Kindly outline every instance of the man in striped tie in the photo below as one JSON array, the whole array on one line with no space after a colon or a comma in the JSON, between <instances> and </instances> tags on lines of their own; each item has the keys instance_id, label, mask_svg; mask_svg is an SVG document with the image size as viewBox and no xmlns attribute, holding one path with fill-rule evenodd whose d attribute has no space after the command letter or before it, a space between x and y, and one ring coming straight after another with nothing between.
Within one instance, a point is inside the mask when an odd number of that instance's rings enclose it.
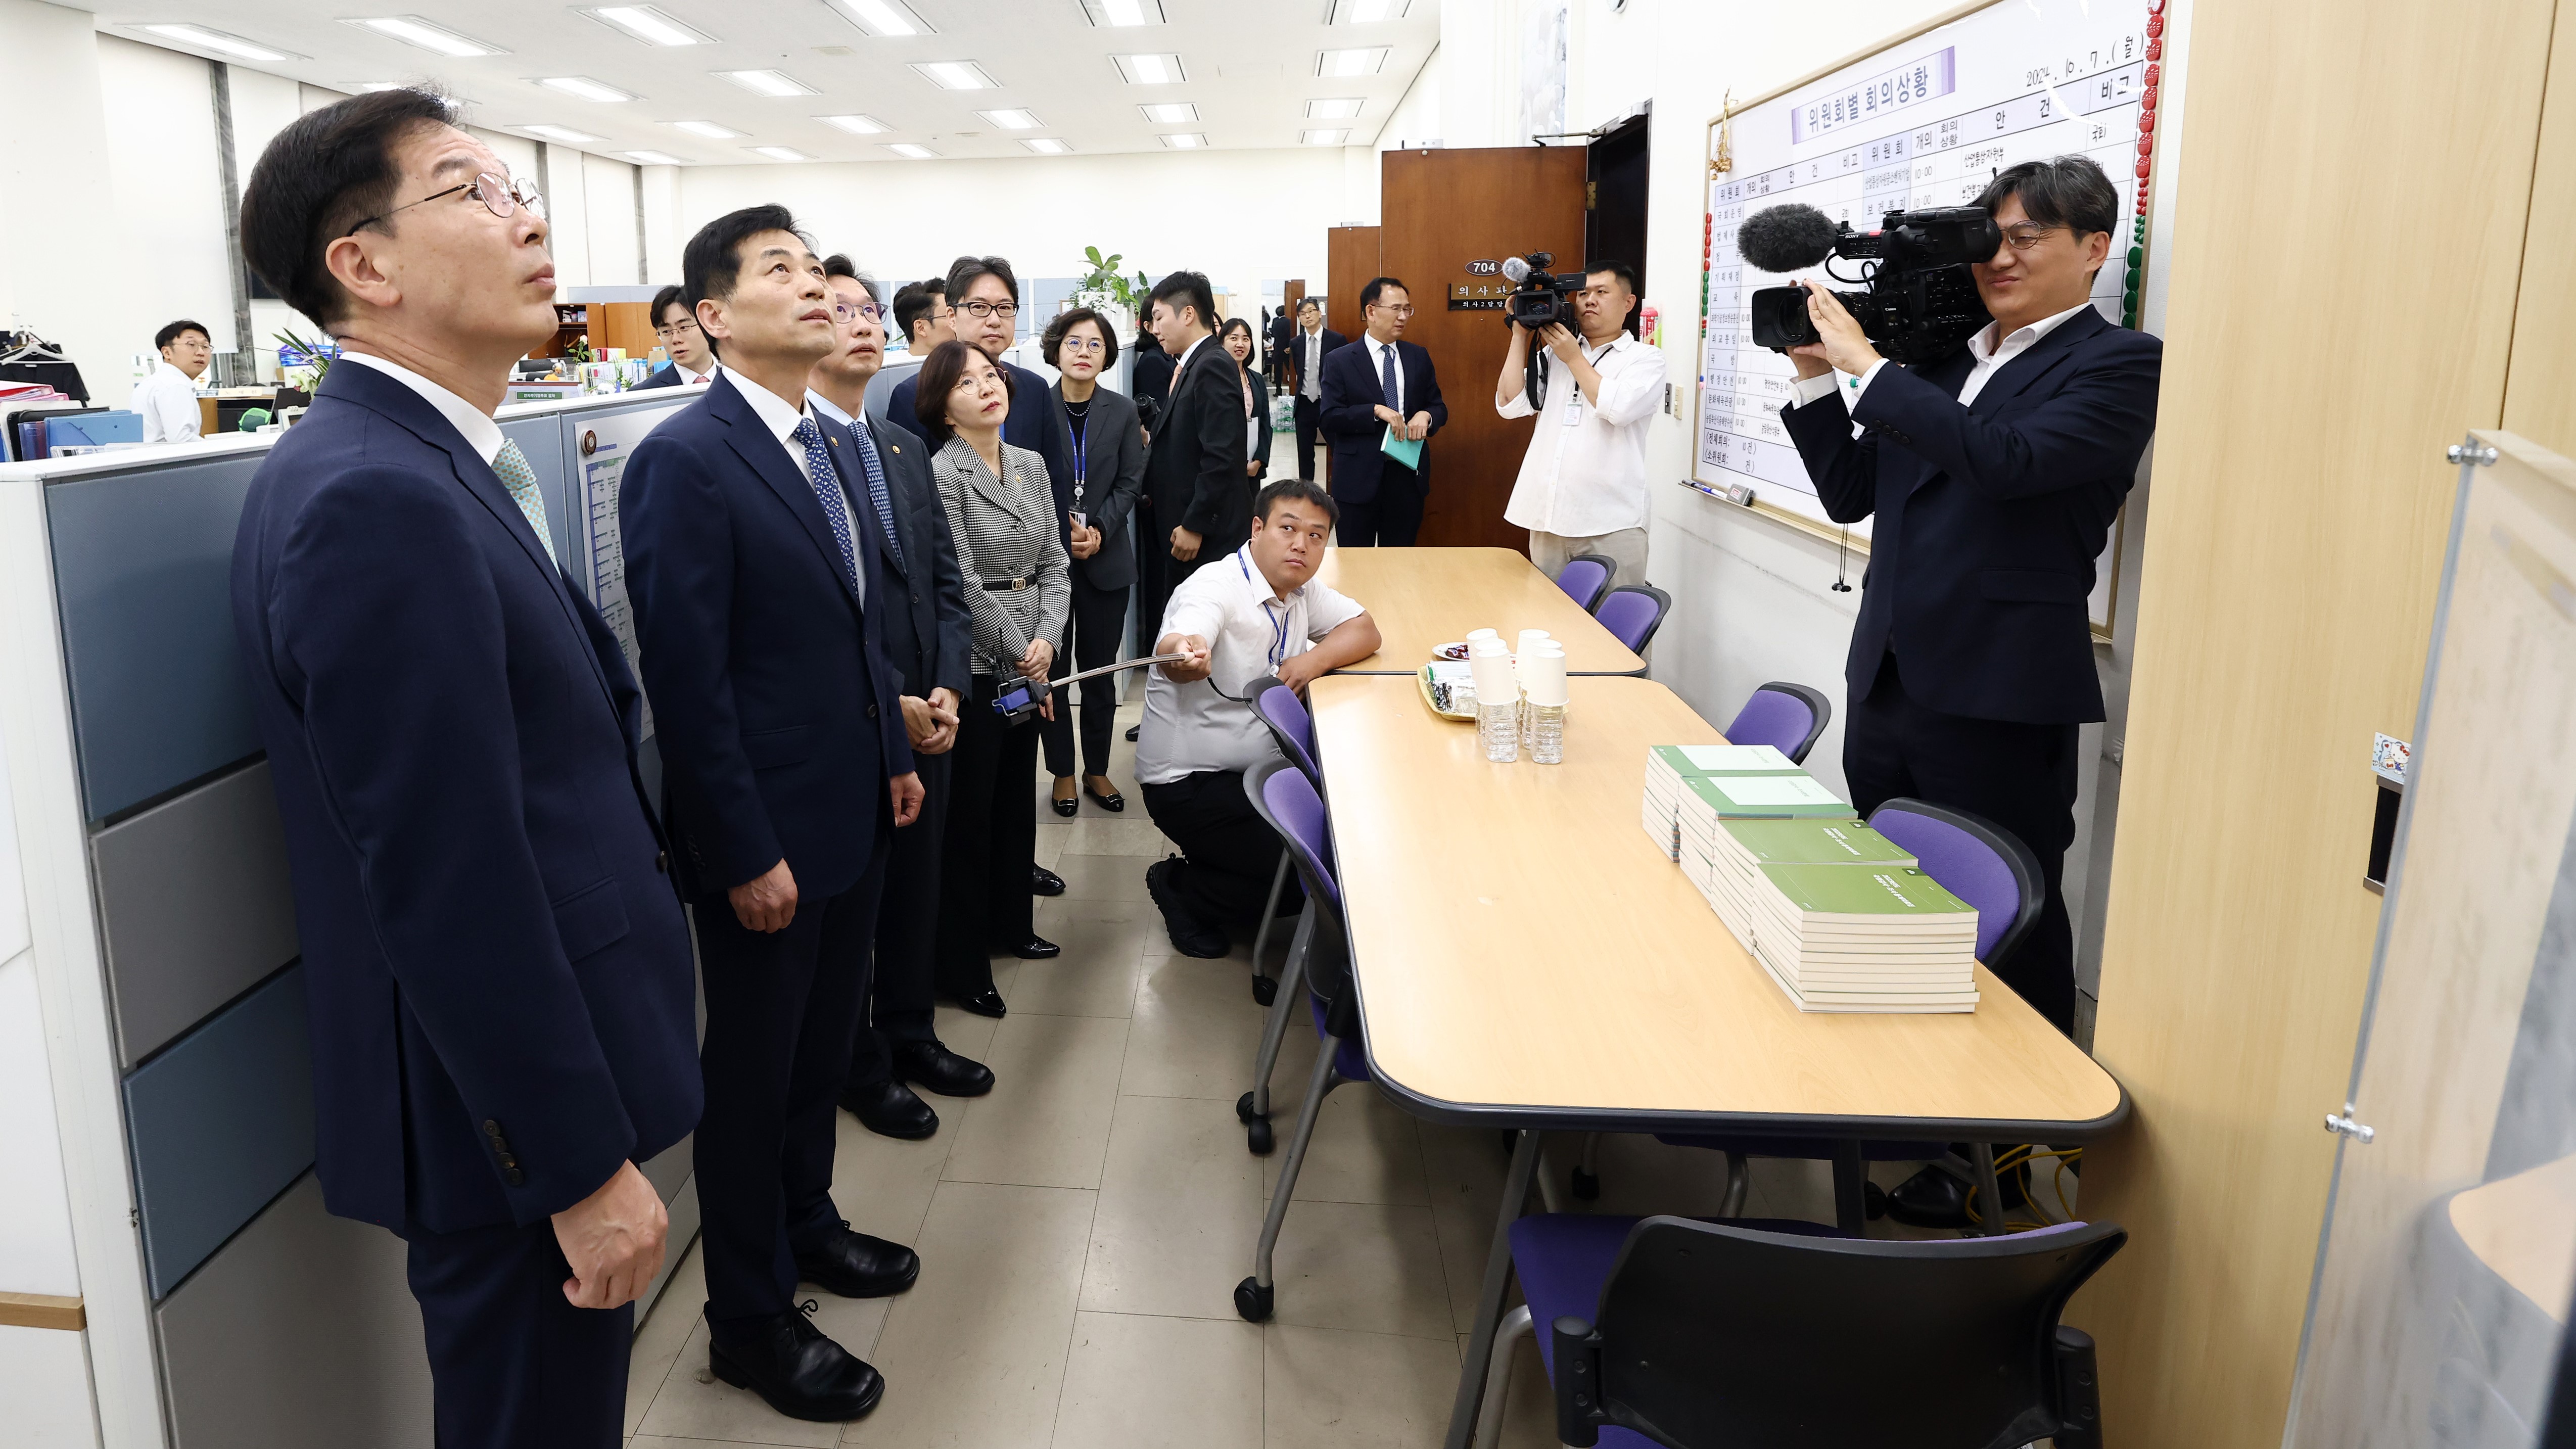
<instances>
[{"instance_id":1,"label":"man in striped tie","mask_svg":"<svg viewBox=\"0 0 2576 1449\"><path fill-rule=\"evenodd\" d=\"M708 223L683 248L683 289L701 329L720 346L726 365L699 402L669 419L638 445L622 477L621 522L641 663L661 746L675 863L694 907L708 1013L701 1059L707 1107L694 1141L712 1372L797 1420L846 1421L868 1413L885 1388L879 1373L827 1337L795 1308L799 1281L848 1297L888 1296L911 1287L920 1265L910 1248L852 1231L831 1196L836 1107L848 1066L892 836L915 821L922 797L894 669L884 659L883 614L902 607L905 581L887 570L875 500L847 431L808 407L807 376L842 336L823 266L783 206L747 207Z\"/></svg>"}]
</instances>

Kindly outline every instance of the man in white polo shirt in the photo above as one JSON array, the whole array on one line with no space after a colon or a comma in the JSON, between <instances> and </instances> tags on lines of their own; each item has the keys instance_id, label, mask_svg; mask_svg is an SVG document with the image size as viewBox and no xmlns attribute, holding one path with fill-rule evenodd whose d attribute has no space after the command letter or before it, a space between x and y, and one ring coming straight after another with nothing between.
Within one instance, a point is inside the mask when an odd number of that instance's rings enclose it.
<instances>
[{"instance_id":1,"label":"man in white polo shirt","mask_svg":"<svg viewBox=\"0 0 2576 1449\"><path fill-rule=\"evenodd\" d=\"M1256 925L1282 846L1244 794L1243 776L1255 766L1282 756L1248 701L1252 681L1274 675L1295 690L1329 670L1361 660L1380 648L1379 630L1358 603L1311 579L1339 513L1330 497L1314 483L1289 478L1268 484L1256 498L1251 539L1229 558L1197 569L1174 591L1164 614L1156 654L1187 654L1187 659L1150 669L1135 768L1144 802L1157 827L1184 852L1149 867L1146 881L1176 949L1192 957L1214 958L1229 954L1231 927Z\"/></svg>"},{"instance_id":2,"label":"man in white polo shirt","mask_svg":"<svg viewBox=\"0 0 2576 1449\"><path fill-rule=\"evenodd\" d=\"M1524 384L1531 333L1514 323L1496 394L1498 413L1506 419L1540 415L1505 515L1507 521L1530 531L1530 557L1539 569L1553 578L1573 556L1598 553L1615 563L1611 584L1646 584L1649 501L1645 455L1647 428L1662 407L1667 372L1663 352L1627 334L1625 321L1637 302L1635 270L1623 262L1593 263L1575 300L1580 338L1559 323L1541 330L1537 339L1546 347L1544 403L1534 407Z\"/></svg>"}]
</instances>

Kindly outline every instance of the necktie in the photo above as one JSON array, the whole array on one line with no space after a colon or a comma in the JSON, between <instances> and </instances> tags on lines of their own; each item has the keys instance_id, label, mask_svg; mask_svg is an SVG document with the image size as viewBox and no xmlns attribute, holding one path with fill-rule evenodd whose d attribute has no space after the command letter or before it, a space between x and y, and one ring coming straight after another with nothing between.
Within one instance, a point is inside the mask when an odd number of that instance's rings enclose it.
<instances>
[{"instance_id":1,"label":"necktie","mask_svg":"<svg viewBox=\"0 0 2576 1449\"><path fill-rule=\"evenodd\" d=\"M1400 388L1395 358L1395 349L1391 344L1381 345L1382 381L1386 405L1401 412Z\"/></svg>"},{"instance_id":2,"label":"necktie","mask_svg":"<svg viewBox=\"0 0 2576 1449\"><path fill-rule=\"evenodd\" d=\"M837 474L829 450L811 417L800 419L792 435L804 449L809 484L817 497L854 585L858 585L861 576L856 562L847 509L839 491Z\"/></svg>"},{"instance_id":3,"label":"necktie","mask_svg":"<svg viewBox=\"0 0 2576 1449\"><path fill-rule=\"evenodd\" d=\"M490 466L532 528L550 560L560 566L547 522L544 503L531 468L520 446L515 441L505 440Z\"/></svg>"},{"instance_id":4,"label":"necktie","mask_svg":"<svg viewBox=\"0 0 2576 1449\"><path fill-rule=\"evenodd\" d=\"M885 533L891 554L899 568L904 566L903 554L893 516L889 489L885 479L880 456L875 448L870 431L863 420L853 419L852 431L860 456L870 498Z\"/></svg>"}]
</instances>

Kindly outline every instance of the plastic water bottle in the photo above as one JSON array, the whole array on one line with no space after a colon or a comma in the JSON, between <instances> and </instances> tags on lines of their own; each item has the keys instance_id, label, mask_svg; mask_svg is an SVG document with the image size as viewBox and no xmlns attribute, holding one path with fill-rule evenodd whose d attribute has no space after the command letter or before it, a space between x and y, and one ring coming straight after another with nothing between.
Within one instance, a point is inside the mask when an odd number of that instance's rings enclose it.
<instances>
[{"instance_id":1,"label":"plastic water bottle","mask_svg":"<svg viewBox=\"0 0 2576 1449\"><path fill-rule=\"evenodd\" d=\"M1478 709L1479 734L1486 760L1495 763L1513 763L1519 755L1518 699L1485 701L1480 698Z\"/></svg>"},{"instance_id":2,"label":"plastic water bottle","mask_svg":"<svg viewBox=\"0 0 2576 1449\"><path fill-rule=\"evenodd\" d=\"M1553 765L1562 762L1567 706L1560 704L1531 704L1525 706L1530 723L1530 757L1534 763Z\"/></svg>"}]
</instances>

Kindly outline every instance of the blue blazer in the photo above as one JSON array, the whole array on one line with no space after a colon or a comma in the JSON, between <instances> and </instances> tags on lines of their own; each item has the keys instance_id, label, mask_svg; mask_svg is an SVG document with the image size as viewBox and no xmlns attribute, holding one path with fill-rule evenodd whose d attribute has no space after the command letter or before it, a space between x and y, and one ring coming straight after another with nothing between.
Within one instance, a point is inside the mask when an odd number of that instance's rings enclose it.
<instances>
[{"instance_id":1,"label":"blue blazer","mask_svg":"<svg viewBox=\"0 0 2576 1449\"><path fill-rule=\"evenodd\" d=\"M870 606L864 610L824 511L806 478L727 375L718 377L702 402L668 418L638 445L623 474L620 509L628 588L664 769L666 813L684 888L694 900L716 900L786 859L806 901L835 895L859 880L892 819L886 780L914 769L899 706L898 675L884 661L880 617L900 596L871 541L882 531L863 485L843 489ZM848 435L838 424L817 420L839 465L860 477Z\"/></svg>"},{"instance_id":2,"label":"blue blazer","mask_svg":"<svg viewBox=\"0 0 2576 1449\"><path fill-rule=\"evenodd\" d=\"M1375 500L1386 457L1380 450L1387 424L1373 413L1376 406L1389 405L1371 348L1363 337L1325 355L1320 370L1318 424L1332 449L1329 490L1337 499L1364 504ZM1398 340L1396 347L1404 390L1406 416L1428 411L1432 421L1426 441L1444 427L1448 416L1429 353L1419 344ZM1427 488L1430 457L1427 447L1417 474Z\"/></svg>"},{"instance_id":3,"label":"blue blazer","mask_svg":"<svg viewBox=\"0 0 2576 1449\"><path fill-rule=\"evenodd\" d=\"M1004 442L1036 453L1045 461L1055 500L1060 543L1069 548L1073 469L1070 426L1046 379L1033 371L1003 362L998 365L1011 381L1010 409L1001 435ZM934 452L938 445L929 440L915 412L919 368L896 385L888 405L887 420L910 432Z\"/></svg>"},{"instance_id":4,"label":"blue blazer","mask_svg":"<svg viewBox=\"0 0 2576 1449\"><path fill-rule=\"evenodd\" d=\"M629 391L671 387L680 385L680 376L675 364L666 363L652 373L643 381L634 385Z\"/></svg>"},{"instance_id":5,"label":"blue blazer","mask_svg":"<svg viewBox=\"0 0 2576 1449\"><path fill-rule=\"evenodd\" d=\"M2114 325L2088 308L1998 370L1965 409L1956 400L1975 361L1965 349L1920 371L1883 367L1849 410L1840 392L1782 415L1830 517L1844 523L1874 517L1870 563L1847 664L1849 698L1865 699L1892 641L1909 697L1946 714L2027 723L2083 723L2105 719L2086 608L2095 566L2155 425L2161 358L2160 339Z\"/></svg>"},{"instance_id":6,"label":"blue blazer","mask_svg":"<svg viewBox=\"0 0 2576 1449\"><path fill-rule=\"evenodd\" d=\"M635 758L640 699L612 634L564 578L490 468L427 401L393 377L344 362L256 473L239 526L231 578L233 614L277 791L293 874L313 1037L320 1175L330 1211L400 1231L539 1223L687 1135L700 1115L691 945Z\"/></svg>"}]
</instances>

